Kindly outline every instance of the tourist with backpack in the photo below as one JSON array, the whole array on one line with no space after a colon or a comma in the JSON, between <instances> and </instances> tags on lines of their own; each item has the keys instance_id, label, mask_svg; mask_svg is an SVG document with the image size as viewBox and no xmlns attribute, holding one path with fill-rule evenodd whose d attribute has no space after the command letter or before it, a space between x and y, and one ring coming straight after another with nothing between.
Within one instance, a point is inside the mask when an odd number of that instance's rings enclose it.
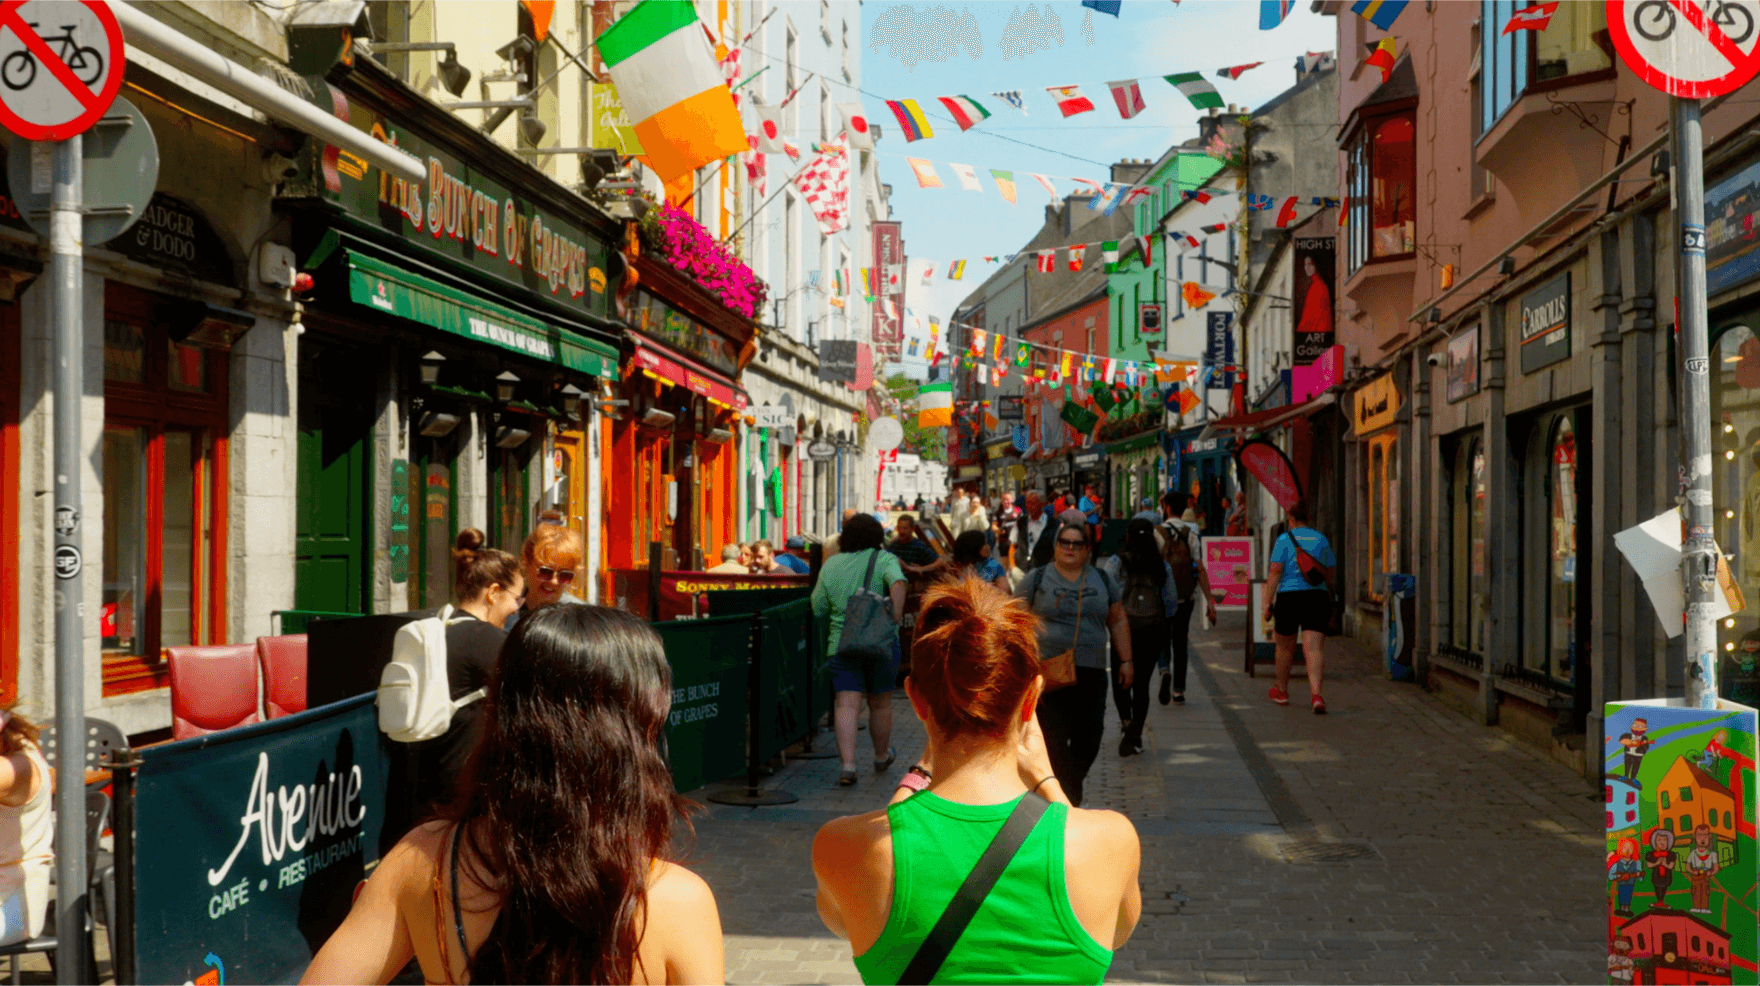
<instances>
[{"instance_id":1,"label":"tourist with backpack","mask_svg":"<svg viewBox=\"0 0 1760 986\"><path fill-rule=\"evenodd\" d=\"M1335 597L1333 587L1336 559L1327 537L1310 526L1310 511L1305 497L1287 507L1288 530L1276 538L1270 555L1263 601L1265 620L1275 619L1276 683L1269 690L1270 701L1283 706L1289 705L1288 685L1299 635L1311 691L1311 704L1314 714L1326 714L1327 708L1322 693L1324 636L1336 630Z\"/></svg>"},{"instance_id":2,"label":"tourist with backpack","mask_svg":"<svg viewBox=\"0 0 1760 986\"><path fill-rule=\"evenodd\" d=\"M1168 632L1171 654L1171 675L1169 664L1169 649L1158 652L1158 664L1160 669L1159 702L1184 704L1189 659L1190 625L1196 603L1201 594L1210 624L1215 625L1217 613L1207 569L1203 559L1199 527L1182 518L1190 506L1190 494L1176 491L1163 493L1161 501L1163 516L1161 531L1165 555L1173 575L1177 604L1170 614Z\"/></svg>"},{"instance_id":3,"label":"tourist with backpack","mask_svg":"<svg viewBox=\"0 0 1760 986\"><path fill-rule=\"evenodd\" d=\"M507 552L489 547L482 531L470 527L457 534L454 550L454 603L443 607L437 615L404 625L394 639L392 660L383 671L377 697L380 728L394 741L407 744L412 775L415 811L447 800L483 734L484 696L506 636L504 625L522 604L526 586L519 559Z\"/></svg>"},{"instance_id":4,"label":"tourist with backpack","mask_svg":"<svg viewBox=\"0 0 1760 986\"><path fill-rule=\"evenodd\" d=\"M936 584L924 597L907 693L928 734L930 754L905 776L888 808L829 821L817 832L812 851L819 914L832 934L849 941L857 971L865 983L1100 983L1142 916L1141 847L1132 823L1119 812L1078 809L1060 785L1035 708L1043 709L1041 649L1034 647L1035 619L1026 606L973 579Z\"/></svg>"},{"instance_id":5,"label":"tourist with backpack","mask_svg":"<svg viewBox=\"0 0 1760 986\"><path fill-rule=\"evenodd\" d=\"M1153 523L1137 516L1127 523L1122 551L1102 560L1097 567L1120 587L1122 605L1129 625L1130 651L1134 654L1162 654L1168 650L1168 614L1178 607L1172 566L1164 559L1157 542ZM1116 678L1113 685L1114 700L1124 727L1118 750L1121 757L1142 753L1142 734L1149 704L1150 677L1146 674L1134 677L1128 689Z\"/></svg>"},{"instance_id":6,"label":"tourist with backpack","mask_svg":"<svg viewBox=\"0 0 1760 986\"><path fill-rule=\"evenodd\" d=\"M892 702L901 655L897 633L905 605L905 574L897 555L883 549L884 528L871 515L856 514L844 522L840 535L840 553L823 563L810 599L815 616L829 629L826 651L835 695L834 718L836 738L842 765L838 786L850 786L856 782L855 749L858 716L864 694L869 705L869 730L873 743L875 773L884 773L897 758L891 746Z\"/></svg>"}]
</instances>

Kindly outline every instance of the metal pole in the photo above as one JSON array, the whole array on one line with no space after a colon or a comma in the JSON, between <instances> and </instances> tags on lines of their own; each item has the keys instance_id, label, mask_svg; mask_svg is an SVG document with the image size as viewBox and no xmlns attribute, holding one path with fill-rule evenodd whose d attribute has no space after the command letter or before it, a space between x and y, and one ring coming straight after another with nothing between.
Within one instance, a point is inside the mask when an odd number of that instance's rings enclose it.
<instances>
[{"instance_id":1,"label":"metal pole","mask_svg":"<svg viewBox=\"0 0 1760 986\"><path fill-rule=\"evenodd\" d=\"M1687 661L1686 698L1689 708L1715 709L1718 696L1716 677L1716 625L1712 607L1717 593L1717 549L1712 532L1712 470L1701 110L1700 101L1671 97L1670 104L1676 166L1675 206L1678 211L1680 264L1678 341L1683 359L1682 474L1685 479L1683 513L1687 531L1683 544L1681 570L1687 605L1684 652Z\"/></svg>"},{"instance_id":2,"label":"metal pole","mask_svg":"<svg viewBox=\"0 0 1760 986\"><path fill-rule=\"evenodd\" d=\"M55 690L58 782L56 787L57 977L60 984L84 983L87 946L86 906L88 897L84 771L85 747L83 632L83 562L80 536L84 461L82 437L83 357L83 137L75 136L54 145L50 225L49 273L54 336L53 409L55 541L52 560L55 576Z\"/></svg>"}]
</instances>

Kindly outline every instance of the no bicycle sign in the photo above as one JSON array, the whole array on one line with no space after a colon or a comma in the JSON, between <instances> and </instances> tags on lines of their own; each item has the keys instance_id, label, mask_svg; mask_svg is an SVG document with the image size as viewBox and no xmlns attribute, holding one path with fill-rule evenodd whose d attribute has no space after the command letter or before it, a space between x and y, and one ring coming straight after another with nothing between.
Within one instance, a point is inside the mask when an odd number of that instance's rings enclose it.
<instances>
[{"instance_id":1,"label":"no bicycle sign","mask_svg":"<svg viewBox=\"0 0 1760 986\"><path fill-rule=\"evenodd\" d=\"M1636 75L1652 87L1682 98L1698 99L1722 95L1740 87L1760 73L1760 0L1607 0L1607 28L1623 60Z\"/></svg>"},{"instance_id":2,"label":"no bicycle sign","mask_svg":"<svg viewBox=\"0 0 1760 986\"><path fill-rule=\"evenodd\" d=\"M113 13L102 0L0 0L0 126L28 140L59 141L84 132L110 109L124 77L124 47L121 29Z\"/></svg>"}]
</instances>

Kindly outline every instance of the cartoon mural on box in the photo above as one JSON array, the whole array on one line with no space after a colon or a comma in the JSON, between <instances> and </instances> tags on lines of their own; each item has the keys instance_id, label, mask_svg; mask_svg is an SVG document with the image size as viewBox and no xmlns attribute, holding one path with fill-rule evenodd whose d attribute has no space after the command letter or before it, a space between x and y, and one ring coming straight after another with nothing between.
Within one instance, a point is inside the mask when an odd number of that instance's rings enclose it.
<instances>
[{"instance_id":1,"label":"cartoon mural on box","mask_svg":"<svg viewBox=\"0 0 1760 986\"><path fill-rule=\"evenodd\" d=\"M1608 982L1620 984L1719 983L1760 983L1756 938L1760 928L1755 879L1760 873L1755 825L1756 710L1725 701L1715 710L1689 709L1660 700L1609 704L1605 711L1604 761L1607 838Z\"/></svg>"}]
</instances>

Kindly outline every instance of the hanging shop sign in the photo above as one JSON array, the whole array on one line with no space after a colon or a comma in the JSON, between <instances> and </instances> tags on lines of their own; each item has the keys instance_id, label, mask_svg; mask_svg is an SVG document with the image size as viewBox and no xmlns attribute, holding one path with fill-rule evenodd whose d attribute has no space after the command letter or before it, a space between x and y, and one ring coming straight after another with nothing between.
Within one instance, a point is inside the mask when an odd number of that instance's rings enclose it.
<instances>
[{"instance_id":1,"label":"hanging shop sign","mask_svg":"<svg viewBox=\"0 0 1760 986\"><path fill-rule=\"evenodd\" d=\"M738 347L733 341L646 291L640 291L629 313L629 324L639 332L664 343L674 349L703 361L707 366L732 376L739 374Z\"/></svg>"},{"instance_id":2,"label":"hanging shop sign","mask_svg":"<svg viewBox=\"0 0 1760 986\"><path fill-rule=\"evenodd\" d=\"M875 265L874 277L880 282L876 285L877 296L893 304L870 304L872 337L876 347L895 358L899 355L903 337L904 286L902 274L895 279L891 275L892 269L902 267L905 260L900 221L880 220L871 223L873 261Z\"/></svg>"},{"instance_id":3,"label":"hanging shop sign","mask_svg":"<svg viewBox=\"0 0 1760 986\"><path fill-rule=\"evenodd\" d=\"M138 221L122 235L107 243L107 247L133 260L161 269L181 272L206 281L232 286L236 284L232 265L221 240L206 220L185 203L164 193L155 193Z\"/></svg>"},{"instance_id":4,"label":"hanging shop sign","mask_svg":"<svg viewBox=\"0 0 1760 986\"><path fill-rule=\"evenodd\" d=\"M820 363L818 370L818 380L825 381L855 383L857 378L857 364L858 358L857 343L852 340L829 340L821 343L818 348Z\"/></svg>"},{"instance_id":5,"label":"hanging shop sign","mask_svg":"<svg viewBox=\"0 0 1760 986\"><path fill-rule=\"evenodd\" d=\"M1221 367L1232 364L1234 359L1234 341L1231 329L1234 312L1209 312L1206 319L1207 335L1205 358L1206 365L1212 368L1207 386L1207 390L1229 390L1233 388L1234 376L1233 372L1224 372Z\"/></svg>"},{"instance_id":6,"label":"hanging shop sign","mask_svg":"<svg viewBox=\"0 0 1760 986\"><path fill-rule=\"evenodd\" d=\"M780 428L789 425L793 418L791 410L779 404L756 405L752 410L755 427L764 428Z\"/></svg>"},{"instance_id":7,"label":"hanging shop sign","mask_svg":"<svg viewBox=\"0 0 1760 986\"><path fill-rule=\"evenodd\" d=\"M1071 454L1071 466L1078 471L1096 470L1103 468L1105 453L1100 448Z\"/></svg>"},{"instance_id":8,"label":"hanging shop sign","mask_svg":"<svg viewBox=\"0 0 1760 986\"><path fill-rule=\"evenodd\" d=\"M837 454L836 446L829 442L817 441L808 446L808 456L815 461L825 461L835 458Z\"/></svg>"},{"instance_id":9,"label":"hanging shop sign","mask_svg":"<svg viewBox=\"0 0 1760 986\"><path fill-rule=\"evenodd\" d=\"M1292 307L1295 314L1293 349L1294 366L1300 367L1312 364L1334 344L1335 337L1333 300L1333 283L1335 267L1335 237L1302 237L1295 240L1295 264Z\"/></svg>"},{"instance_id":10,"label":"hanging shop sign","mask_svg":"<svg viewBox=\"0 0 1760 986\"><path fill-rule=\"evenodd\" d=\"M1024 421L1024 398L1020 395L1002 395L997 399L996 414L999 421Z\"/></svg>"},{"instance_id":11,"label":"hanging shop sign","mask_svg":"<svg viewBox=\"0 0 1760 986\"><path fill-rule=\"evenodd\" d=\"M1520 305L1520 328L1521 368L1524 373L1529 373L1566 359L1570 356L1570 273L1566 271L1522 298Z\"/></svg>"},{"instance_id":12,"label":"hanging shop sign","mask_svg":"<svg viewBox=\"0 0 1760 986\"><path fill-rule=\"evenodd\" d=\"M1063 457L1048 460L1043 463L1040 470L1042 476L1048 479L1062 478L1070 475L1071 471L1069 460Z\"/></svg>"},{"instance_id":13,"label":"hanging shop sign","mask_svg":"<svg viewBox=\"0 0 1760 986\"><path fill-rule=\"evenodd\" d=\"M1446 397L1449 402L1457 401L1477 393L1480 388L1479 379L1479 327L1475 325L1449 338L1446 348Z\"/></svg>"},{"instance_id":14,"label":"hanging shop sign","mask_svg":"<svg viewBox=\"0 0 1760 986\"><path fill-rule=\"evenodd\" d=\"M1352 405L1355 416L1355 428L1358 435L1367 434L1391 424L1396 420L1401 404L1401 398L1391 374L1382 374L1355 392Z\"/></svg>"},{"instance_id":15,"label":"hanging shop sign","mask_svg":"<svg viewBox=\"0 0 1760 986\"><path fill-rule=\"evenodd\" d=\"M963 481L971 480L981 478L983 474L983 470L982 466L974 465L960 467L956 475L956 480Z\"/></svg>"},{"instance_id":16,"label":"hanging shop sign","mask_svg":"<svg viewBox=\"0 0 1760 986\"><path fill-rule=\"evenodd\" d=\"M343 109L351 125L426 162L428 176L416 183L384 172L366 160L320 141L309 141L303 164L305 184L350 216L401 239L409 247L467 264L497 279L588 314L607 317L614 284L605 275L612 246L577 223L546 210L416 130L329 86L315 100Z\"/></svg>"}]
</instances>

